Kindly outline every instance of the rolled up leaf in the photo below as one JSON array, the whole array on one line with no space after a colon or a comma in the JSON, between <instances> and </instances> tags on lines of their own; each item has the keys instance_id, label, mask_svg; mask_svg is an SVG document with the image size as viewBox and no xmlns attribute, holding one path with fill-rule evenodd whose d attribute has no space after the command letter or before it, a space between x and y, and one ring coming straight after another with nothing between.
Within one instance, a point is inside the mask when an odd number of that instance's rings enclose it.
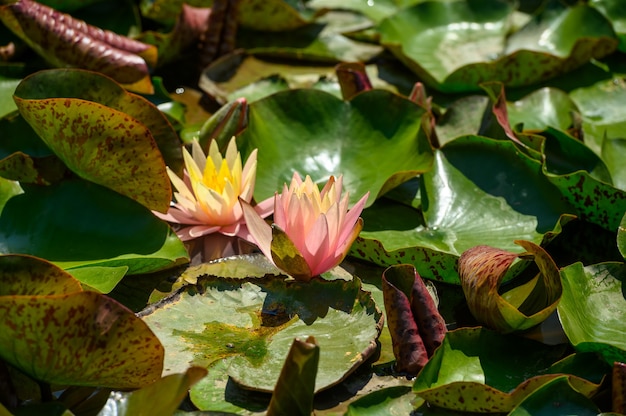
<instances>
[{"instance_id":1,"label":"rolled up leaf","mask_svg":"<svg viewBox=\"0 0 626 416\"><path fill-rule=\"evenodd\" d=\"M0 18L6 26L24 41L41 56L53 65L59 67L70 66L93 70L107 75L129 88L142 93L153 93L153 87L150 80L148 67L156 64L157 53L155 47L87 24L82 21L31 0L21 0L0 8Z\"/></svg>"},{"instance_id":2,"label":"rolled up leaf","mask_svg":"<svg viewBox=\"0 0 626 416\"><path fill-rule=\"evenodd\" d=\"M313 409L313 402L315 387L315 383L318 367L320 351L319 345L313 336L309 336L305 341L294 339L278 380L267 411L268 416L278 415L309 416Z\"/></svg>"},{"instance_id":3,"label":"rolled up leaf","mask_svg":"<svg viewBox=\"0 0 626 416\"><path fill-rule=\"evenodd\" d=\"M435 350L442 342L446 332L445 322L439 313L432 297L413 265L398 265L387 268L382 277L383 298L387 315L387 323L391 336L397 371L413 375L417 374L426 363Z\"/></svg>"},{"instance_id":4,"label":"rolled up leaf","mask_svg":"<svg viewBox=\"0 0 626 416\"><path fill-rule=\"evenodd\" d=\"M544 321L556 308L562 293L561 279L558 268L547 252L539 246L529 241L519 240L514 242L527 250L527 253L518 254L487 246L477 246L465 251L458 260L458 269L462 287L470 310L476 319L482 324L503 333L526 330ZM501 295L498 290L507 270L518 257L533 259L539 268L539 274L528 282Z\"/></svg>"}]
</instances>

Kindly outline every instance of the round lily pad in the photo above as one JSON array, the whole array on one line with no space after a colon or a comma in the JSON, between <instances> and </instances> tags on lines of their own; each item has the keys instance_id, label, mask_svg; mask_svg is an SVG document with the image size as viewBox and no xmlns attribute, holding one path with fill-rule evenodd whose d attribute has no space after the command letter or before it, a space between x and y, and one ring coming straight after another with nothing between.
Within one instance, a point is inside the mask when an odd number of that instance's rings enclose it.
<instances>
[{"instance_id":1,"label":"round lily pad","mask_svg":"<svg viewBox=\"0 0 626 416\"><path fill-rule=\"evenodd\" d=\"M244 388L269 392L273 390L290 347L295 337L303 340L313 335L320 346L319 367L315 387L317 392L341 381L375 351L377 339L382 327L382 314L368 292L362 290L360 281L356 276L353 280L316 278L306 283L289 280L284 276L267 276L240 278L207 275L198 277L197 285L189 285L139 313L165 346L164 374L178 373L191 365L205 366L210 371L224 360L229 360L231 364L224 371ZM232 260L234 266L250 257Z\"/></svg>"}]
</instances>

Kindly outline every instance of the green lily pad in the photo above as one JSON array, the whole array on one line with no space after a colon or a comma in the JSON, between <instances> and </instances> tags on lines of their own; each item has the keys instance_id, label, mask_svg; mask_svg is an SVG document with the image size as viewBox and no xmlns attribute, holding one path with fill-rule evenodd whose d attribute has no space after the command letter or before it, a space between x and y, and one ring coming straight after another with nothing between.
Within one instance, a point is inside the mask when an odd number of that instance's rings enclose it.
<instances>
[{"instance_id":1,"label":"green lily pad","mask_svg":"<svg viewBox=\"0 0 626 416\"><path fill-rule=\"evenodd\" d=\"M161 375L164 351L158 339L145 324L128 309L113 300L95 292L76 292L68 294L45 296L0 296L0 312L5 318L0 325L0 358L40 381L63 385L94 386L124 389L137 388L155 381Z\"/></svg>"},{"instance_id":2,"label":"green lily pad","mask_svg":"<svg viewBox=\"0 0 626 416\"><path fill-rule=\"evenodd\" d=\"M97 266L87 266L85 267L81 267L69 269L68 272L89 289L92 289L104 294L111 292L122 279L130 268L127 266L107 267Z\"/></svg>"},{"instance_id":3,"label":"green lily pad","mask_svg":"<svg viewBox=\"0 0 626 416\"><path fill-rule=\"evenodd\" d=\"M602 144L601 154L602 158L610 172L612 180L613 186L623 191L626 191L626 166L623 162L624 155L626 155L626 138L605 138Z\"/></svg>"},{"instance_id":4,"label":"green lily pad","mask_svg":"<svg viewBox=\"0 0 626 416\"><path fill-rule=\"evenodd\" d=\"M617 78L601 81L589 86L578 88L570 92L570 96L580 110L582 118L585 144L600 155L604 139L624 139L624 128L626 128L626 117L618 109L626 103L626 83L622 78Z\"/></svg>"},{"instance_id":5,"label":"green lily pad","mask_svg":"<svg viewBox=\"0 0 626 416\"><path fill-rule=\"evenodd\" d=\"M304 3L279 0L241 0L238 9L237 19L239 24L243 27L261 31L276 31L278 32L292 30L307 25L313 16L312 10L304 8Z\"/></svg>"},{"instance_id":6,"label":"green lily pad","mask_svg":"<svg viewBox=\"0 0 626 416\"><path fill-rule=\"evenodd\" d=\"M348 31L362 28L370 25L369 20L359 14L343 11L331 11L317 18L314 23L286 32L267 32L247 30L239 30L237 37L237 46L243 48L250 54L329 63L361 61L366 62L383 52L383 48L379 45L356 41L344 35Z\"/></svg>"},{"instance_id":7,"label":"green lily pad","mask_svg":"<svg viewBox=\"0 0 626 416\"><path fill-rule=\"evenodd\" d=\"M522 124L524 131L544 131L547 127L551 127L562 130L566 130L572 126L574 114L578 111L577 107L568 94L561 90L554 88L545 87L535 91L516 101L507 104L509 122L512 127Z\"/></svg>"},{"instance_id":8,"label":"green lily pad","mask_svg":"<svg viewBox=\"0 0 626 416\"><path fill-rule=\"evenodd\" d=\"M516 406L507 416L548 416L556 414L565 414L583 416L597 416L600 412L599 408L595 405L593 401L573 388L569 382L567 377L563 376L550 381L537 389Z\"/></svg>"},{"instance_id":9,"label":"green lily pad","mask_svg":"<svg viewBox=\"0 0 626 416\"><path fill-rule=\"evenodd\" d=\"M626 317L626 300L624 294L624 282L626 278L626 269L623 263L602 263L585 267L580 263L575 263L562 269L561 273L563 286L563 292L561 301L558 306L558 313L565 333L577 351L591 351L600 353L608 363L619 362L626 362L626 332L623 324Z\"/></svg>"},{"instance_id":10,"label":"green lily pad","mask_svg":"<svg viewBox=\"0 0 626 416\"><path fill-rule=\"evenodd\" d=\"M0 216L0 253L6 254L11 253L31 254L48 260L63 268L85 266L128 267L128 274L155 272L188 261L188 255L182 243L163 221L158 219L145 207L108 189L86 181L77 179L63 181L57 184L45 187L28 187L25 193L12 197L6 204Z\"/></svg>"},{"instance_id":11,"label":"green lily pad","mask_svg":"<svg viewBox=\"0 0 626 416\"><path fill-rule=\"evenodd\" d=\"M414 407L412 403L415 399L415 395L411 391L410 386L396 386L378 390L356 400L348 405L348 409L345 416L374 416L383 414L391 416L403 416L409 414L413 411Z\"/></svg>"},{"instance_id":12,"label":"green lily pad","mask_svg":"<svg viewBox=\"0 0 626 416\"><path fill-rule=\"evenodd\" d=\"M164 374L175 372L192 364L209 368L209 377L218 363L226 359L230 360L227 370L228 375L239 384L251 389L271 392L274 388L285 358L294 338L304 339L314 335L320 346L319 370L315 385L315 391L327 388L341 381L376 350L375 341L382 328L382 314L368 293L361 290L359 278L348 281L341 279L330 281L317 278L305 283L284 280L284 276L274 277L256 277L233 279L226 277L209 276L198 278L198 284L184 287L178 292L149 307L140 314L161 340L166 348ZM247 260L233 258L235 264Z\"/></svg>"},{"instance_id":13,"label":"green lily pad","mask_svg":"<svg viewBox=\"0 0 626 416\"><path fill-rule=\"evenodd\" d=\"M500 81L509 86L522 86L540 82L571 70L594 58L605 56L614 50L618 43L610 22L595 9L585 5L548 7L519 30L509 34L512 8L507 2L487 3L476 0L445 2L426 1L404 9L382 21L378 27L382 43L422 79L431 86L446 92L453 92L477 90L480 83L487 81Z\"/></svg>"},{"instance_id":14,"label":"green lily pad","mask_svg":"<svg viewBox=\"0 0 626 416\"><path fill-rule=\"evenodd\" d=\"M290 182L294 171L299 172L301 176L308 175L316 182L326 182L331 175L344 175L344 186L350 195L350 201L354 203L369 191L368 205L372 203L376 197L413 176L430 168L432 161L432 151L425 138L420 136L420 118L424 110L412 102L388 91L374 90L363 92L349 101L343 101L325 92L314 90L295 90L277 93L249 105L249 125L237 140L242 154L248 154L255 148L264 149L259 153L255 194L255 199L260 200L273 196L284 184Z\"/></svg>"},{"instance_id":15,"label":"green lily pad","mask_svg":"<svg viewBox=\"0 0 626 416\"><path fill-rule=\"evenodd\" d=\"M597 9L612 23L613 27L617 34L620 42L619 45L619 50L626 53L626 9L620 0L590 0L589 4Z\"/></svg>"},{"instance_id":16,"label":"green lily pad","mask_svg":"<svg viewBox=\"0 0 626 416\"><path fill-rule=\"evenodd\" d=\"M532 180L522 171L514 172L521 167L519 163L502 167L500 189L485 192L463 175L447 158L443 151L436 151L434 168L422 175L421 196L421 211L403 204L382 200L363 211L364 228L350 251L351 255L382 265L407 262L415 265L421 276L456 284L461 283L455 266L459 256L466 250L477 245L485 244L516 253L522 251L513 241L523 239L540 244L544 238L550 219L555 233L560 232L560 225L568 220L560 218L559 213L535 200L524 200L531 195L513 194L504 183L510 181L517 187L522 186L534 193L537 189L531 187ZM497 163L504 163L507 152L502 149ZM489 165L484 163L481 167L481 176L490 170ZM514 267L507 281L520 268ZM497 142L505 147L510 147L504 142ZM512 196L516 200L506 200Z\"/></svg>"},{"instance_id":17,"label":"green lily pad","mask_svg":"<svg viewBox=\"0 0 626 416\"><path fill-rule=\"evenodd\" d=\"M480 412L508 412L539 387L563 375L567 375L570 382L580 392L589 397L597 391L602 380L610 368L603 368L595 354L570 356L559 362L565 351L565 345L551 346L525 338L503 335L481 328L464 328L448 332L441 347L437 350L415 381L412 391L434 405L454 410Z\"/></svg>"}]
</instances>

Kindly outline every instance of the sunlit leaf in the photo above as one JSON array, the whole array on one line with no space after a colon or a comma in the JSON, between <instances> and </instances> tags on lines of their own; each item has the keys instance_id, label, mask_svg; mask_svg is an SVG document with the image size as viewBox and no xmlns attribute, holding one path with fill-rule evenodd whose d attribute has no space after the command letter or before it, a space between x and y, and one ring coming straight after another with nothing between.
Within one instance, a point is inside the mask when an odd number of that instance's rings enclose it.
<instances>
[{"instance_id":1,"label":"sunlit leaf","mask_svg":"<svg viewBox=\"0 0 626 416\"><path fill-rule=\"evenodd\" d=\"M116 301L94 292L77 292L62 295L42 296L0 296L0 313L7 319L0 323L0 357L30 375L45 382L67 385L99 386L117 388L137 388L155 381L161 375L163 359L163 347L145 323Z\"/></svg>"},{"instance_id":2,"label":"sunlit leaf","mask_svg":"<svg viewBox=\"0 0 626 416\"><path fill-rule=\"evenodd\" d=\"M345 188L350 194L350 202L355 203L365 192L370 192L369 205L376 197L418 173L428 169L432 162L432 152L428 143L420 135L420 120L423 110L412 102L386 91L374 90L362 93L346 102L324 92L313 90L294 90L278 93L250 104L249 109L249 125L237 141L242 153L249 153L255 148L264 149L258 155L258 162L255 198L261 200L270 197L286 183L290 183L294 170L302 176L309 174L316 183L326 182L331 175L343 174Z\"/></svg>"},{"instance_id":3,"label":"sunlit leaf","mask_svg":"<svg viewBox=\"0 0 626 416\"><path fill-rule=\"evenodd\" d=\"M508 335L503 335L481 328L464 328L448 332L442 345L417 377L413 389L416 394L434 405L454 410L477 412L508 412L526 397L541 386L563 375L568 375L569 382L580 392L589 397L597 391L609 368L604 368L594 354L570 356L560 361L565 351L565 345L552 346L524 338Z\"/></svg>"},{"instance_id":4,"label":"sunlit leaf","mask_svg":"<svg viewBox=\"0 0 626 416\"><path fill-rule=\"evenodd\" d=\"M21 114L43 140L54 152L73 172L86 179L105 186L134 199L152 209L162 212L167 211L171 197L171 186L165 170L165 163L151 132L140 120L127 113L93 101L69 97L59 98L54 90L42 93L31 86L46 81L46 75L51 76L56 73L43 74L39 73L30 81L26 78L16 92L15 99ZM70 82L73 78L70 74L66 82ZM145 99L144 104L150 105ZM71 73L80 76L77 72Z\"/></svg>"},{"instance_id":5,"label":"sunlit leaf","mask_svg":"<svg viewBox=\"0 0 626 416\"><path fill-rule=\"evenodd\" d=\"M183 373L170 375L160 379L153 383L138 390L128 393L113 393L104 407L98 414L98 416L130 416L142 414L173 414L179 406L182 400L187 396L189 388L195 384L206 375L206 370L200 367L191 367Z\"/></svg>"},{"instance_id":6,"label":"sunlit leaf","mask_svg":"<svg viewBox=\"0 0 626 416\"><path fill-rule=\"evenodd\" d=\"M320 345L320 361L315 387L316 391L338 383L376 350L374 342L380 332L382 315L369 295L361 290L359 279L326 281L322 279L314 279L307 283L285 281L280 277L261 277L231 279L214 276L199 277L197 286L186 286L179 292L142 312L143 318L157 334L166 348L165 373L175 372L191 363L209 368L209 377L215 379L214 371L226 372L238 383L255 390L272 391L289 348L294 338L314 336ZM196 393L191 394L194 402L204 410L214 410L209 401ZM226 359L230 360L226 370L217 363ZM346 330L348 321L350 330Z\"/></svg>"},{"instance_id":7,"label":"sunlit leaf","mask_svg":"<svg viewBox=\"0 0 626 416\"><path fill-rule=\"evenodd\" d=\"M459 284L456 262L461 253L474 246L484 244L519 253L521 248L514 246L513 240L524 239L538 244L544 239L551 239L571 217L560 217L562 203L551 197L556 190L538 172L540 166L517 152L511 143L468 137L450 143L437 152L433 169L422 175L421 188L421 210L397 203L382 200L362 212L364 228L351 250L351 255L380 264L410 263L414 265L422 277ZM466 173L482 182L473 182L458 169L457 162ZM527 164L518 163L521 157Z\"/></svg>"},{"instance_id":8,"label":"sunlit leaf","mask_svg":"<svg viewBox=\"0 0 626 416\"><path fill-rule=\"evenodd\" d=\"M73 268L68 270L67 271L90 290L95 290L101 293L108 293L112 291L114 287L118 284L130 268L126 266L108 267L94 266Z\"/></svg>"},{"instance_id":9,"label":"sunlit leaf","mask_svg":"<svg viewBox=\"0 0 626 416\"><path fill-rule=\"evenodd\" d=\"M626 362L626 333L623 323L626 318L626 301L623 287L626 274L626 269L623 263L603 263L585 267L580 263L575 263L562 269L561 273L563 284L563 295L558 307L559 317L565 333L577 351L591 351L600 353L607 362L611 364L615 361Z\"/></svg>"},{"instance_id":10,"label":"sunlit leaf","mask_svg":"<svg viewBox=\"0 0 626 416\"><path fill-rule=\"evenodd\" d=\"M382 21L379 25L382 43L429 85L447 92L475 90L482 81L500 81L509 86L530 85L564 73L581 65L590 59L602 57L613 51L618 43L610 23L595 9L581 4L573 7L546 7L542 12L523 27L507 37L512 9L506 2L490 3L471 1L440 2L428 1L404 9Z\"/></svg>"}]
</instances>

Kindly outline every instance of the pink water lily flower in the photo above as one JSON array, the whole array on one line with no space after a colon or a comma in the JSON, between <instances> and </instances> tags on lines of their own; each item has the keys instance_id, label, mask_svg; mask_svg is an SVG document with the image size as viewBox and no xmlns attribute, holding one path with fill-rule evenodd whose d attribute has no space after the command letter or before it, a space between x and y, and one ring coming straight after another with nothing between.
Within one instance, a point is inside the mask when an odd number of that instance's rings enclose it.
<instances>
[{"instance_id":1,"label":"pink water lily flower","mask_svg":"<svg viewBox=\"0 0 626 416\"><path fill-rule=\"evenodd\" d=\"M208 156L206 156L197 141L192 142L192 154L183 147L183 155L185 167L183 180L168 168L167 172L175 189L174 200L167 214L153 213L160 218L171 223L182 224L175 232L182 241L189 241L213 233L220 233L227 236L238 236L251 242L242 211L241 201L251 204L255 184L257 161L257 149L252 152L243 167L240 154L237 149L234 136L229 143L224 158L220 152L216 140L210 143ZM272 199L270 198L252 207L255 213L264 218L272 213Z\"/></svg>"},{"instance_id":2,"label":"pink water lily flower","mask_svg":"<svg viewBox=\"0 0 626 416\"><path fill-rule=\"evenodd\" d=\"M363 221L360 217L369 193L364 196L348 211L348 193L342 196L342 175L336 180L332 176L321 191L308 175L303 182L299 174L295 173L288 188L285 183L282 194L275 194L273 225L271 226L261 218L251 206L243 204L245 217L250 232L260 250L280 268L298 280L308 281L312 277L328 271L340 263L345 257L350 247L362 229Z\"/></svg>"}]
</instances>

